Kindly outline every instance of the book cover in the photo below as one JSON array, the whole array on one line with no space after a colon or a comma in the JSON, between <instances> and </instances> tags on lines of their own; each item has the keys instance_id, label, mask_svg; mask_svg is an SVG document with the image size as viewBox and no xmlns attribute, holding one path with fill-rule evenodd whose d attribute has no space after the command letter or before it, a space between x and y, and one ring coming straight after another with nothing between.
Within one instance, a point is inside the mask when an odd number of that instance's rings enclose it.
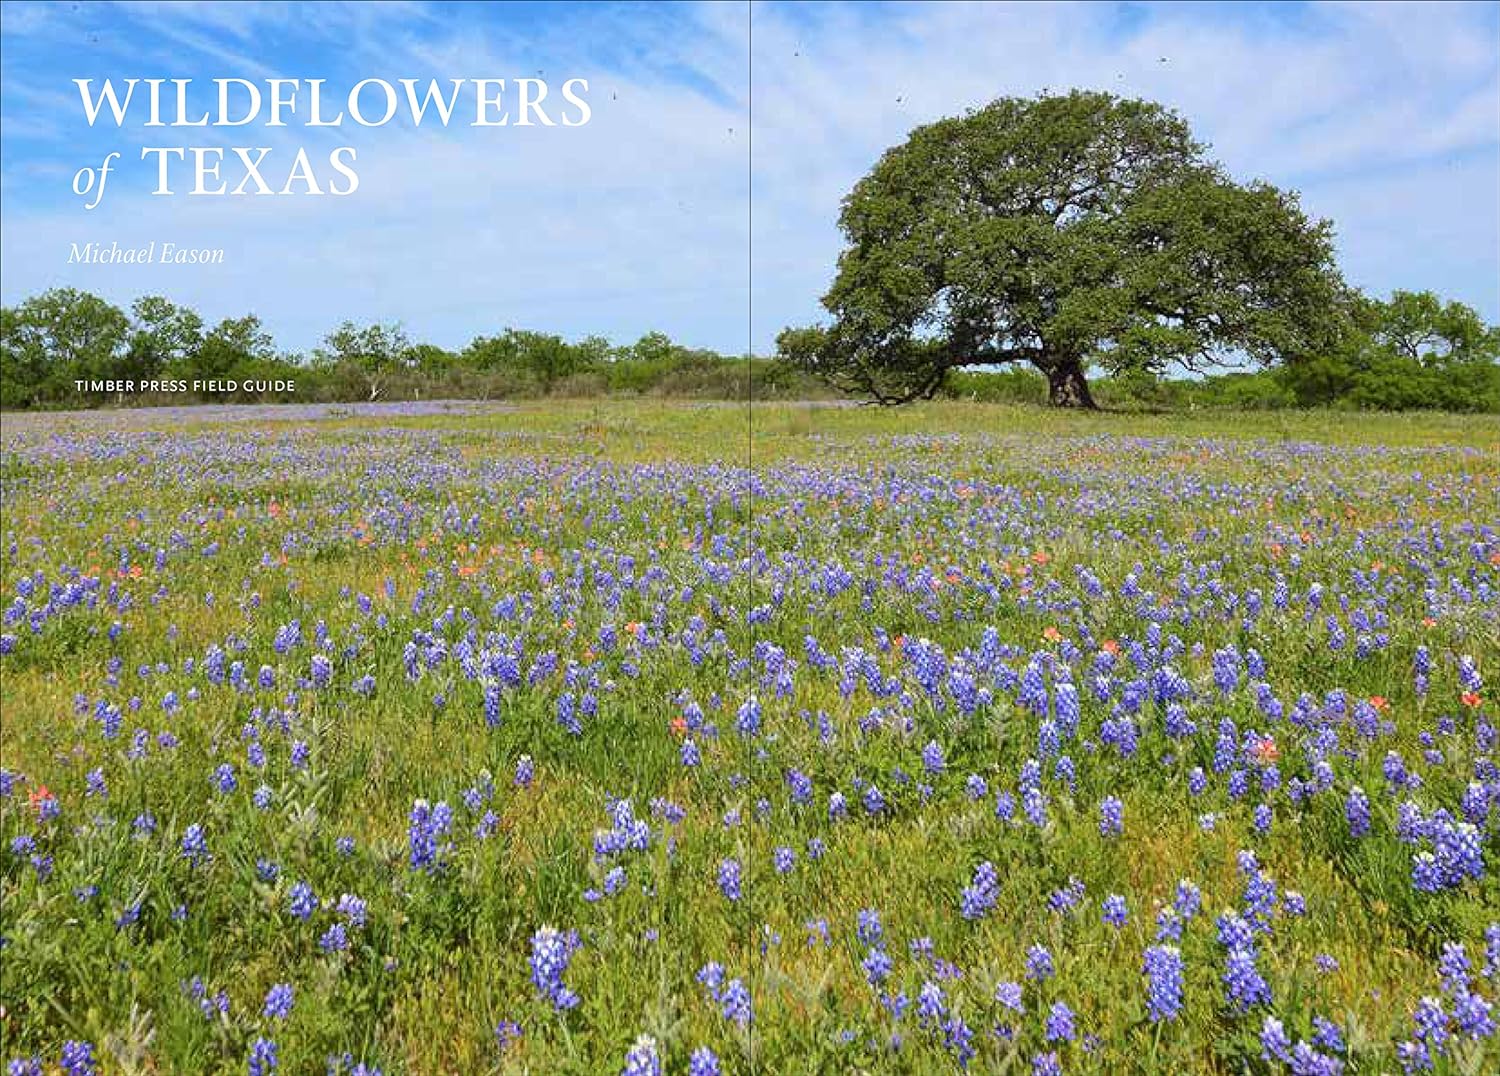
<instances>
[{"instance_id":1,"label":"book cover","mask_svg":"<svg viewBox=\"0 0 1500 1076\"><path fill-rule=\"evenodd\" d=\"M633 1076L811 1073L1472 1073L1500 1071L1500 797L1494 685L1500 670L1500 4L1305 4L96 2L0 2L0 1056L9 1074L580 1073Z\"/></svg>"}]
</instances>

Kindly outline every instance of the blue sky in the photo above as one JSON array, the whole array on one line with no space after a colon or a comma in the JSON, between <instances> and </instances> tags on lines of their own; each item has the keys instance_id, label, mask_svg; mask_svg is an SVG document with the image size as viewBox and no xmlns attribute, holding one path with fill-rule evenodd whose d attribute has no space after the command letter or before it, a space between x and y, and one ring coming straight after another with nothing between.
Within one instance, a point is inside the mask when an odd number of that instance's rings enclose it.
<instances>
[{"instance_id":1,"label":"blue sky","mask_svg":"<svg viewBox=\"0 0 1500 1076\"><path fill-rule=\"evenodd\" d=\"M1362 5L640 4L472 4L6 3L0 9L0 200L0 297L7 305L50 286L81 286L123 303L143 293L167 294L215 318L257 312L284 349L307 350L339 320L400 320L414 337L453 347L508 325L629 340L652 328L721 351L768 350L781 326L815 319L839 249L838 202L878 156L916 125L1006 95L1083 86L1157 99L1181 111L1233 174L1298 188L1309 211L1334 221L1345 275L1367 291L1430 287L1500 319L1500 5ZM72 78L326 77L332 90L366 78L528 77L541 72L556 93L565 77L588 78L593 119L583 128L450 128L166 130L168 144L272 146L267 178L302 145L317 162L335 145L355 145L362 188L350 198L156 198L138 147L161 142L162 131L85 124ZM66 265L68 242L92 239L129 245L153 239L226 248L222 267ZM126 154L100 208L88 212L69 187L75 171L117 149Z\"/></svg>"}]
</instances>

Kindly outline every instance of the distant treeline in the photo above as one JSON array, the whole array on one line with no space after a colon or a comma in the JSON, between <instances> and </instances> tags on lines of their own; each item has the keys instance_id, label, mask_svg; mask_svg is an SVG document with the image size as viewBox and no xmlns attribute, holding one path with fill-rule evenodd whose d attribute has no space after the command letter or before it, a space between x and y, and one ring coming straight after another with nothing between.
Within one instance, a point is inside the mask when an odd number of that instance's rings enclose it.
<instances>
[{"instance_id":1,"label":"distant treeline","mask_svg":"<svg viewBox=\"0 0 1500 1076\"><path fill-rule=\"evenodd\" d=\"M294 382L293 391L256 394L255 400L326 402L643 395L711 399L808 399L834 396L826 384L779 358L732 356L680 345L658 331L621 345L596 336L571 341L555 334L515 329L478 337L457 352L411 340L398 324L339 325L309 355L281 353L257 316L227 318L210 327L194 310L158 296L142 297L126 311L93 294L57 288L0 311L0 408L55 409L233 401L244 395L211 391L139 391L142 382ZM1101 405L1129 408L1217 407L1243 409L1322 407L1379 410L1423 409L1500 412L1500 368L1492 362L1432 363L1429 355L1353 354L1252 373L1229 373L1192 379L1165 379L1146 374L1102 377L1092 383ZM941 395L990 401L1045 402L1047 380L1031 370L961 371L949 374ZM78 382L132 382L129 393L79 391Z\"/></svg>"},{"instance_id":2,"label":"distant treeline","mask_svg":"<svg viewBox=\"0 0 1500 1076\"><path fill-rule=\"evenodd\" d=\"M399 324L339 325L309 355L280 352L259 318L253 314L208 325L196 311L158 296L142 297L126 311L93 294L59 288L0 311L0 405L8 409L62 408L233 400L237 396L218 392L139 391L142 382L212 383L292 381L293 392L258 394L258 399L328 402L644 394L712 398L746 398L753 383L757 396L828 396L828 390L812 378L772 359L745 360L678 344L657 331L621 346L594 335L573 342L555 334L512 329L477 338L457 352L410 339ZM77 382L131 381L131 393L78 391Z\"/></svg>"}]
</instances>

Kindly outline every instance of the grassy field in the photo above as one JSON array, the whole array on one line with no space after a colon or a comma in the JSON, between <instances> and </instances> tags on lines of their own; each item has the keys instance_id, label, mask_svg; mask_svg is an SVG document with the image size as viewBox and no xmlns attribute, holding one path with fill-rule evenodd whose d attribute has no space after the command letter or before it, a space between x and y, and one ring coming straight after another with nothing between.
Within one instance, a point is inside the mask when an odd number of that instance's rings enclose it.
<instances>
[{"instance_id":1,"label":"grassy field","mask_svg":"<svg viewBox=\"0 0 1500 1076\"><path fill-rule=\"evenodd\" d=\"M1494 1000L1500 986L1500 795L1492 682L1500 675L1500 421L1429 416L1071 414L943 403L895 411L804 405L732 406L618 402L393 408L283 420L274 409L4 417L0 727L0 1035L11 1072L554 1073L1296 1072L1497 1071Z\"/></svg>"}]
</instances>

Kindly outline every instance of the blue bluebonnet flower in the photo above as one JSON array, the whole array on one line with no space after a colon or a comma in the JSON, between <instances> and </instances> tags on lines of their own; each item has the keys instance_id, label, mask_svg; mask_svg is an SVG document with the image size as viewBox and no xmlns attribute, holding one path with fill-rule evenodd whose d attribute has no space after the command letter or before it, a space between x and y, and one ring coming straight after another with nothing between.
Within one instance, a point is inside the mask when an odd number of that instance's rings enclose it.
<instances>
[{"instance_id":1,"label":"blue bluebonnet flower","mask_svg":"<svg viewBox=\"0 0 1500 1076\"><path fill-rule=\"evenodd\" d=\"M1011 981L1003 981L997 984L994 995L996 1002L1009 1009L1019 1014L1024 1012L1023 997L1023 989L1021 984Z\"/></svg>"},{"instance_id":2,"label":"blue bluebonnet flower","mask_svg":"<svg viewBox=\"0 0 1500 1076\"><path fill-rule=\"evenodd\" d=\"M583 726L579 716L579 709L577 696L571 692L564 692L557 697L556 704L556 722L574 736L581 736L583 732Z\"/></svg>"},{"instance_id":3,"label":"blue bluebonnet flower","mask_svg":"<svg viewBox=\"0 0 1500 1076\"><path fill-rule=\"evenodd\" d=\"M1292 1042L1285 1030L1283 1022L1269 1013L1264 1019L1259 1037L1261 1045L1261 1056L1263 1060L1286 1063L1291 1061Z\"/></svg>"},{"instance_id":4,"label":"blue bluebonnet flower","mask_svg":"<svg viewBox=\"0 0 1500 1076\"><path fill-rule=\"evenodd\" d=\"M835 821L843 818L847 812L847 801L842 792L834 791L829 796L828 814L830 821Z\"/></svg>"},{"instance_id":5,"label":"blue bluebonnet flower","mask_svg":"<svg viewBox=\"0 0 1500 1076\"><path fill-rule=\"evenodd\" d=\"M1178 916L1185 921L1191 920L1200 911L1202 904L1202 894L1200 889L1192 880L1181 879L1175 888L1173 907Z\"/></svg>"},{"instance_id":6,"label":"blue bluebonnet flower","mask_svg":"<svg viewBox=\"0 0 1500 1076\"><path fill-rule=\"evenodd\" d=\"M1075 1018L1073 1012L1064 1002L1058 1001L1051 1006L1045 1025L1045 1037L1048 1042L1066 1041L1071 1042L1076 1037Z\"/></svg>"},{"instance_id":7,"label":"blue bluebonnet flower","mask_svg":"<svg viewBox=\"0 0 1500 1076\"><path fill-rule=\"evenodd\" d=\"M347 951L349 944L347 929L344 923L334 923L320 937L318 943L320 948L325 952L331 953Z\"/></svg>"},{"instance_id":8,"label":"blue bluebonnet flower","mask_svg":"<svg viewBox=\"0 0 1500 1076\"><path fill-rule=\"evenodd\" d=\"M1271 990L1257 967L1255 950L1247 948L1232 948L1227 952L1225 969L1223 976L1227 1000L1243 1013L1257 1004L1269 1004L1271 1000Z\"/></svg>"},{"instance_id":9,"label":"blue bluebonnet flower","mask_svg":"<svg viewBox=\"0 0 1500 1076\"><path fill-rule=\"evenodd\" d=\"M1358 837L1366 836L1370 829L1370 804L1367 796L1359 786L1353 786L1346 799L1345 812L1351 836Z\"/></svg>"},{"instance_id":10,"label":"blue bluebonnet flower","mask_svg":"<svg viewBox=\"0 0 1500 1076\"><path fill-rule=\"evenodd\" d=\"M1014 798L1008 791L1000 790L996 796L995 813L998 820L1002 822L1009 822L1014 818L1015 808Z\"/></svg>"},{"instance_id":11,"label":"blue bluebonnet flower","mask_svg":"<svg viewBox=\"0 0 1500 1076\"><path fill-rule=\"evenodd\" d=\"M285 983L277 983L272 986L266 996L263 1009L265 1015L270 1018L284 1020L290 1015L294 1002L294 991L292 985Z\"/></svg>"},{"instance_id":12,"label":"blue bluebonnet flower","mask_svg":"<svg viewBox=\"0 0 1500 1076\"><path fill-rule=\"evenodd\" d=\"M1298 1041L1292 1051L1290 1062L1291 1072L1296 1076L1341 1076L1344 1071L1344 1062L1338 1058L1319 1053L1311 1043L1304 1041Z\"/></svg>"},{"instance_id":13,"label":"blue bluebonnet flower","mask_svg":"<svg viewBox=\"0 0 1500 1076\"><path fill-rule=\"evenodd\" d=\"M293 916L303 921L309 920L319 905L319 901L311 886L306 881L297 881L290 889L288 895L288 907Z\"/></svg>"},{"instance_id":14,"label":"blue bluebonnet flower","mask_svg":"<svg viewBox=\"0 0 1500 1076\"><path fill-rule=\"evenodd\" d=\"M581 945L576 932L563 933L549 926L543 926L532 936L530 958L531 978L538 991L559 1011L571 1009L578 1004L580 998L562 981L574 953Z\"/></svg>"},{"instance_id":15,"label":"blue bluebonnet flower","mask_svg":"<svg viewBox=\"0 0 1500 1076\"><path fill-rule=\"evenodd\" d=\"M1252 924L1233 910L1226 910L1216 921L1218 943L1227 950L1238 949L1253 949L1255 945L1256 932Z\"/></svg>"},{"instance_id":16,"label":"blue bluebonnet flower","mask_svg":"<svg viewBox=\"0 0 1500 1076\"><path fill-rule=\"evenodd\" d=\"M279 1067L278 1049L275 1041L259 1036L251 1045L247 1066L248 1076L271 1076Z\"/></svg>"},{"instance_id":17,"label":"blue bluebonnet flower","mask_svg":"<svg viewBox=\"0 0 1500 1076\"><path fill-rule=\"evenodd\" d=\"M737 860L730 858L726 858L719 864L717 880L718 887L725 898L733 902L739 901L742 896L741 867Z\"/></svg>"},{"instance_id":18,"label":"blue bluebonnet flower","mask_svg":"<svg viewBox=\"0 0 1500 1076\"><path fill-rule=\"evenodd\" d=\"M1460 807L1466 821L1482 829L1487 822L1490 814L1492 796L1490 788L1479 780L1471 780L1467 785L1460 803Z\"/></svg>"},{"instance_id":19,"label":"blue bluebonnet flower","mask_svg":"<svg viewBox=\"0 0 1500 1076\"><path fill-rule=\"evenodd\" d=\"M502 1019L497 1024L494 1030L498 1051L504 1054L511 1045L522 1037L523 1032L521 1026L515 1021L508 1019Z\"/></svg>"},{"instance_id":20,"label":"blue bluebonnet flower","mask_svg":"<svg viewBox=\"0 0 1500 1076\"><path fill-rule=\"evenodd\" d=\"M1063 1070L1057 1052L1045 1052L1034 1055L1032 1061L1032 1076L1063 1076Z\"/></svg>"},{"instance_id":21,"label":"blue bluebonnet flower","mask_svg":"<svg viewBox=\"0 0 1500 1076\"><path fill-rule=\"evenodd\" d=\"M867 981L873 986L877 986L884 982L889 975L893 967L893 962L885 950L877 945L870 949L863 960L861 965L866 974Z\"/></svg>"},{"instance_id":22,"label":"blue bluebonnet flower","mask_svg":"<svg viewBox=\"0 0 1500 1076\"><path fill-rule=\"evenodd\" d=\"M712 1050L705 1045L694 1050L690 1056L688 1076L721 1076L721 1072L719 1060Z\"/></svg>"},{"instance_id":23,"label":"blue bluebonnet flower","mask_svg":"<svg viewBox=\"0 0 1500 1076\"><path fill-rule=\"evenodd\" d=\"M785 778L791 800L794 804L805 804L811 801L813 793L813 783L807 775L795 769L788 769Z\"/></svg>"},{"instance_id":24,"label":"blue bluebonnet flower","mask_svg":"<svg viewBox=\"0 0 1500 1076\"><path fill-rule=\"evenodd\" d=\"M980 918L993 908L998 899L999 891L999 878L998 871L992 863L985 861L976 868L970 885L964 888L961 894L960 909L962 915L965 919L974 920Z\"/></svg>"},{"instance_id":25,"label":"blue bluebonnet flower","mask_svg":"<svg viewBox=\"0 0 1500 1076\"><path fill-rule=\"evenodd\" d=\"M1054 963L1050 952L1045 948L1039 945L1034 944L1027 950L1026 961L1026 977L1034 981L1041 982L1051 978L1055 973Z\"/></svg>"},{"instance_id":26,"label":"blue bluebonnet flower","mask_svg":"<svg viewBox=\"0 0 1500 1076\"><path fill-rule=\"evenodd\" d=\"M1148 976L1147 999L1149 1017L1156 1022L1174 1020L1180 1013L1183 1001L1183 961L1180 950L1174 946L1157 945L1146 948L1143 959L1143 973Z\"/></svg>"},{"instance_id":27,"label":"blue bluebonnet flower","mask_svg":"<svg viewBox=\"0 0 1500 1076\"><path fill-rule=\"evenodd\" d=\"M181 842L181 855L193 865L198 866L208 861L211 857L208 849L206 836L203 826L197 823L193 823L188 826L184 832Z\"/></svg>"},{"instance_id":28,"label":"blue bluebonnet flower","mask_svg":"<svg viewBox=\"0 0 1500 1076\"><path fill-rule=\"evenodd\" d=\"M1108 894L1102 903L1102 918L1105 923L1117 929L1123 928L1128 920L1128 907L1125 897L1119 894Z\"/></svg>"},{"instance_id":29,"label":"blue bluebonnet flower","mask_svg":"<svg viewBox=\"0 0 1500 1076\"><path fill-rule=\"evenodd\" d=\"M1044 828L1048 823L1047 798L1039 787L1032 786L1024 789L1022 795L1022 809L1028 821L1037 828Z\"/></svg>"},{"instance_id":30,"label":"blue bluebonnet flower","mask_svg":"<svg viewBox=\"0 0 1500 1076\"><path fill-rule=\"evenodd\" d=\"M339 901L334 910L344 917L344 921L354 927L360 927L365 926L365 921L369 914L369 904L352 893L346 893L339 895Z\"/></svg>"},{"instance_id":31,"label":"blue bluebonnet flower","mask_svg":"<svg viewBox=\"0 0 1500 1076\"><path fill-rule=\"evenodd\" d=\"M1246 919L1255 933L1264 933L1269 930L1269 922L1274 914L1278 904L1277 889L1273 880L1264 872L1256 868L1247 879L1243 897L1243 901L1246 911Z\"/></svg>"},{"instance_id":32,"label":"blue bluebonnet flower","mask_svg":"<svg viewBox=\"0 0 1500 1076\"><path fill-rule=\"evenodd\" d=\"M1448 1025L1448 1017L1440 998L1425 996L1418 1001L1413 1014L1413 1024L1416 1038L1435 1051L1443 1052L1449 1036Z\"/></svg>"},{"instance_id":33,"label":"blue bluebonnet flower","mask_svg":"<svg viewBox=\"0 0 1500 1076\"><path fill-rule=\"evenodd\" d=\"M1412 1040L1407 1040L1397 1045L1397 1056L1404 1071L1408 1073L1431 1070L1433 1066L1432 1054L1424 1043Z\"/></svg>"},{"instance_id":34,"label":"blue bluebonnet flower","mask_svg":"<svg viewBox=\"0 0 1500 1076\"><path fill-rule=\"evenodd\" d=\"M603 890L605 895L611 896L619 892L625 886L627 879L626 872L622 866L616 865L606 872L603 881Z\"/></svg>"},{"instance_id":35,"label":"blue bluebonnet flower","mask_svg":"<svg viewBox=\"0 0 1500 1076\"><path fill-rule=\"evenodd\" d=\"M1070 876L1066 885L1049 894L1048 905L1053 911L1066 914L1071 912L1079 903L1085 894L1085 884L1075 876Z\"/></svg>"},{"instance_id":36,"label":"blue bluebonnet flower","mask_svg":"<svg viewBox=\"0 0 1500 1076\"><path fill-rule=\"evenodd\" d=\"M1027 666L1021 678L1017 702L1037 716L1044 716L1048 713L1050 702L1041 660L1034 656Z\"/></svg>"},{"instance_id":37,"label":"blue bluebonnet flower","mask_svg":"<svg viewBox=\"0 0 1500 1076\"><path fill-rule=\"evenodd\" d=\"M1476 1041L1493 1036L1496 1030L1496 1024L1493 1014L1493 1005L1486 999L1475 992L1465 991L1453 999L1454 1021L1461 1033Z\"/></svg>"},{"instance_id":38,"label":"blue bluebonnet flower","mask_svg":"<svg viewBox=\"0 0 1500 1076\"><path fill-rule=\"evenodd\" d=\"M969 1063L978 1052L972 1044L973 1033L958 1013L954 1012L941 1024L942 1044L954 1057L960 1069L967 1069Z\"/></svg>"},{"instance_id":39,"label":"blue bluebonnet flower","mask_svg":"<svg viewBox=\"0 0 1500 1076\"><path fill-rule=\"evenodd\" d=\"M1346 1051L1346 1043L1342 1032L1338 1026L1323 1016L1315 1016L1312 1022L1314 1031L1313 1042L1320 1048L1337 1054Z\"/></svg>"},{"instance_id":40,"label":"blue bluebonnet flower","mask_svg":"<svg viewBox=\"0 0 1500 1076\"><path fill-rule=\"evenodd\" d=\"M66 1076L94 1076L97 1071L97 1064L92 1043L86 1041L70 1040L63 1045L59 1064Z\"/></svg>"},{"instance_id":41,"label":"blue bluebonnet flower","mask_svg":"<svg viewBox=\"0 0 1500 1076\"><path fill-rule=\"evenodd\" d=\"M443 801L431 806L426 800L419 799L414 802L409 819L408 843L409 847L409 861L412 869L432 872L440 869L445 848L439 842L448 831L452 821L452 809Z\"/></svg>"},{"instance_id":42,"label":"blue bluebonnet flower","mask_svg":"<svg viewBox=\"0 0 1500 1076\"><path fill-rule=\"evenodd\" d=\"M1112 796L1107 796L1099 804L1099 831L1102 836L1109 837L1120 836L1123 831L1123 805L1119 798Z\"/></svg>"},{"instance_id":43,"label":"blue bluebonnet flower","mask_svg":"<svg viewBox=\"0 0 1500 1076\"><path fill-rule=\"evenodd\" d=\"M723 983L726 977L726 971L723 965L716 961L710 961L700 968L695 977L698 982L703 985L709 996L717 1000L721 993Z\"/></svg>"},{"instance_id":44,"label":"blue bluebonnet flower","mask_svg":"<svg viewBox=\"0 0 1500 1076\"><path fill-rule=\"evenodd\" d=\"M1241 673L1239 654L1232 645L1215 651L1212 658L1214 681L1221 694L1226 696L1232 694L1238 685Z\"/></svg>"},{"instance_id":45,"label":"blue bluebonnet flower","mask_svg":"<svg viewBox=\"0 0 1500 1076\"><path fill-rule=\"evenodd\" d=\"M935 739L925 745L921 753L924 769L930 774L937 775L943 773L947 767L942 747Z\"/></svg>"},{"instance_id":46,"label":"blue bluebonnet flower","mask_svg":"<svg viewBox=\"0 0 1500 1076\"><path fill-rule=\"evenodd\" d=\"M942 988L935 982L925 981L919 991L917 1001L917 1011L920 1022L925 1026L935 1026L941 1022L946 1013L946 999Z\"/></svg>"},{"instance_id":47,"label":"blue bluebonnet flower","mask_svg":"<svg viewBox=\"0 0 1500 1076\"><path fill-rule=\"evenodd\" d=\"M733 978L726 983L719 999L723 1017L743 1027L747 1026L753 1019L750 993L740 978Z\"/></svg>"},{"instance_id":48,"label":"blue bluebonnet flower","mask_svg":"<svg viewBox=\"0 0 1500 1076\"><path fill-rule=\"evenodd\" d=\"M662 1064L656 1040L650 1036L642 1034L627 1052L621 1076L662 1076Z\"/></svg>"},{"instance_id":49,"label":"blue bluebonnet flower","mask_svg":"<svg viewBox=\"0 0 1500 1076\"><path fill-rule=\"evenodd\" d=\"M752 695L746 698L739 708L736 715L736 729L743 736L748 738L756 736L760 728L762 712L761 705L757 697Z\"/></svg>"},{"instance_id":50,"label":"blue bluebonnet flower","mask_svg":"<svg viewBox=\"0 0 1500 1076\"><path fill-rule=\"evenodd\" d=\"M1483 690L1483 679L1478 669L1475 659L1470 655L1462 655L1458 660L1458 677L1460 685L1465 691L1477 694Z\"/></svg>"},{"instance_id":51,"label":"blue bluebonnet flower","mask_svg":"<svg viewBox=\"0 0 1500 1076\"><path fill-rule=\"evenodd\" d=\"M138 922L142 909L142 903L137 900L124 906L115 920L115 926L117 930L124 930Z\"/></svg>"},{"instance_id":52,"label":"blue bluebonnet flower","mask_svg":"<svg viewBox=\"0 0 1500 1076\"><path fill-rule=\"evenodd\" d=\"M1432 843L1431 851L1420 851L1413 857L1412 882L1417 890L1430 893L1460 886L1466 880L1483 878L1485 871L1482 846L1478 828L1466 821L1454 820L1446 810L1438 809L1422 825L1421 836Z\"/></svg>"}]
</instances>

